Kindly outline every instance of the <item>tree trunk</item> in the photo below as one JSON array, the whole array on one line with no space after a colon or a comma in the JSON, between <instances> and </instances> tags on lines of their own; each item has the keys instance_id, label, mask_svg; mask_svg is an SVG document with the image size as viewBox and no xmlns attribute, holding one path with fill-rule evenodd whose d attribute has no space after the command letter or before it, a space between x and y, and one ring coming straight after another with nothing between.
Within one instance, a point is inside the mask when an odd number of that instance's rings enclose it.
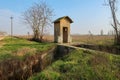
<instances>
[{"instance_id":1,"label":"tree trunk","mask_svg":"<svg viewBox=\"0 0 120 80\"><path fill-rule=\"evenodd\" d=\"M116 14L116 0L109 0L109 5L111 10L113 21L113 25L112 25L115 31L115 39L114 40L115 44L120 45L120 36L118 28L119 27L118 24Z\"/></svg>"},{"instance_id":2,"label":"tree trunk","mask_svg":"<svg viewBox=\"0 0 120 80\"><path fill-rule=\"evenodd\" d=\"M39 30L35 30L33 40L38 41L39 39Z\"/></svg>"}]
</instances>

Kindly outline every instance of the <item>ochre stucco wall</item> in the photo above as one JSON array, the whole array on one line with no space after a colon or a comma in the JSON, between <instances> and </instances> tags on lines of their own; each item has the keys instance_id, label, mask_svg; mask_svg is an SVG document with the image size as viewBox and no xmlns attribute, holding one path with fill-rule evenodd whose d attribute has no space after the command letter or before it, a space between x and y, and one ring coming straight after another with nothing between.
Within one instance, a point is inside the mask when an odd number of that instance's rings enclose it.
<instances>
[{"instance_id":1,"label":"ochre stucco wall","mask_svg":"<svg viewBox=\"0 0 120 80\"><path fill-rule=\"evenodd\" d=\"M60 23L58 22L59 23L54 23L54 42L58 42L58 36L60 36Z\"/></svg>"},{"instance_id":2,"label":"ochre stucco wall","mask_svg":"<svg viewBox=\"0 0 120 80\"><path fill-rule=\"evenodd\" d=\"M67 40L69 40L66 42L71 42L70 31L70 21L66 18L64 18L62 19L58 22L54 23L54 41L59 43L63 43L63 27L67 27L68 28L68 32L67 30L68 34Z\"/></svg>"}]
</instances>

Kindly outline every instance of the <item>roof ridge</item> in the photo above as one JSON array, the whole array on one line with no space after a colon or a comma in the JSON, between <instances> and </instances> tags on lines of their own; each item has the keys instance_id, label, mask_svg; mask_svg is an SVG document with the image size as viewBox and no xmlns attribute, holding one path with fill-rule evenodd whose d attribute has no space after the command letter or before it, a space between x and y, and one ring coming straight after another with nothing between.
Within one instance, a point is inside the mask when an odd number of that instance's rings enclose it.
<instances>
[{"instance_id":1,"label":"roof ridge","mask_svg":"<svg viewBox=\"0 0 120 80\"><path fill-rule=\"evenodd\" d=\"M70 23L73 23L72 19L68 16L64 16L62 17L61 17L55 20L53 23L58 22L62 19L64 18L68 18L70 21Z\"/></svg>"}]
</instances>

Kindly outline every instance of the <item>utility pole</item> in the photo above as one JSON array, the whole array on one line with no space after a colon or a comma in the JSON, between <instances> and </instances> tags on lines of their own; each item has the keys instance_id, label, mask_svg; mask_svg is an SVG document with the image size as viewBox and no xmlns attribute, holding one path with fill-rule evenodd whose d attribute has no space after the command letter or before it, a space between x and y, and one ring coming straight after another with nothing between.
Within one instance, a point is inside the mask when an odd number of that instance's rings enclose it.
<instances>
[{"instance_id":1,"label":"utility pole","mask_svg":"<svg viewBox=\"0 0 120 80\"><path fill-rule=\"evenodd\" d=\"M12 16L10 17L11 21L11 38L13 35L13 17Z\"/></svg>"}]
</instances>

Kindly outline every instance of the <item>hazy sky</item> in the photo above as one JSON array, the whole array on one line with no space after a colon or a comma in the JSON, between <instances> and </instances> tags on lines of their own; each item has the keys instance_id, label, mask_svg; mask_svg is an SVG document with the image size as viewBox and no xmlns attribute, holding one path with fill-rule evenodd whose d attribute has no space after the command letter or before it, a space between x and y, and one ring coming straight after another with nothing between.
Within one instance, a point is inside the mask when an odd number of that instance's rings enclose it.
<instances>
[{"instance_id":1,"label":"hazy sky","mask_svg":"<svg viewBox=\"0 0 120 80\"><path fill-rule=\"evenodd\" d=\"M100 34L100 30L103 30L105 34L106 33L111 30L113 30L113 29L110 24L112 21L112 20L109 7L105 6L103 6L104 2L104 0L43 0L46 1L49 5L50 7L54 9L54 12L55 16L53 17L53 21L57 18L64 16L68 16L75 22L71 24L71 33L74 34L88 34L89 29L93 34ZM31 31L30 27L26 26L22 21L21 14L26 10L36 2L38 2L41 0L0 0L0 31L4 31L8 33L9 35L10 31L10 16L12 16L14 17L13 21L14 27L14 34L27 34L27 32ZM50 34L54 34L53 33L54 30L52 26L50 29ZM120 11L118 11L119 12L120 14Z\"/></svg>"}]
</instances>

